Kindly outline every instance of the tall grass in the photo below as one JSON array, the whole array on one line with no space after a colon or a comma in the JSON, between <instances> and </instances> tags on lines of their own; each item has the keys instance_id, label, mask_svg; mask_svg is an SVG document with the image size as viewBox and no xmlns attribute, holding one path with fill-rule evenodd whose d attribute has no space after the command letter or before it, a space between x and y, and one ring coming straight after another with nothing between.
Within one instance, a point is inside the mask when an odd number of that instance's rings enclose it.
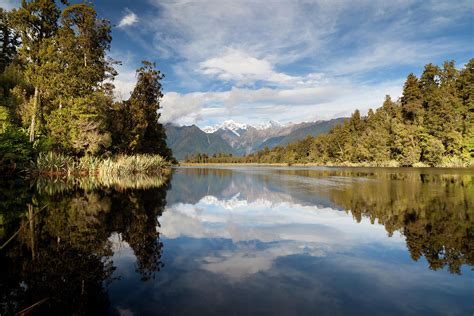
<instances>
[{"instance_id":1,"label":"tall grass","mask_svg":"<svg viewBox=\"0 0 474 316\"><path fill-rule=\"evenodd\" d=\"M169 165L167 161L158 155L135 155L133 156L120 156L113 158L109 158L101 161L97 169L99 175L111 175L120 176L138 174L142 173L145 174L157 174L165 167Z\"/></svg>"},{"instance_id":2,"label":"tall grass","mask_svg":"<svg viewBox=\"0 0 474 316\"><path fill-rule=\"evenodd\" d=\"M101 159L96 157L84 157L78 160L68 156L58 153L48 152L50 153L42 153L37 157L36 161L32 163L32 173L42 175L92 175L104 177L109 176L126 176L140 174L145 174L149 175L158 174L171 164L159 155L153 155L143 154L130 156L122 155L110 158Z\"/></svg>"}]
</instances>

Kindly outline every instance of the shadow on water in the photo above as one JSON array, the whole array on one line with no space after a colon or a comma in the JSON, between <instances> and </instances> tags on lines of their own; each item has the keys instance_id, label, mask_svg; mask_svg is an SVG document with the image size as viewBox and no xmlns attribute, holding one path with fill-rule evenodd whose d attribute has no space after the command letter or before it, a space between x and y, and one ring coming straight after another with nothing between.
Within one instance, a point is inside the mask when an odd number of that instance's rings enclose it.
<instances>
[{"instance_id":1,"label":"shadow on water","mask_svg":"<svg viewBox=\"0 0 474 316\"><path fill-rule=\"evenodd\" d=\"M133 251L136 258L136 270L144 281L154 277L155 273L162 268L161 256L163 244L157 231L158 218L162 213L166 204L166 193L170 186L168 176L163 177L124 179L120 182L102 183L90 178L69 179L39 179L31 184L19 179L1 182L0 195L0 236L1 240L0 261L1 272L0 287L0 315L6 315L15 313L36 304L30 309L36 313L42 313L67 315L72 314L106 314L109 303L104 285L111 281L111 276L115 268L111 258L113 251L110 239L112 235L120 236L121 241L127 243Z\"/></svg>"}]
</instances>

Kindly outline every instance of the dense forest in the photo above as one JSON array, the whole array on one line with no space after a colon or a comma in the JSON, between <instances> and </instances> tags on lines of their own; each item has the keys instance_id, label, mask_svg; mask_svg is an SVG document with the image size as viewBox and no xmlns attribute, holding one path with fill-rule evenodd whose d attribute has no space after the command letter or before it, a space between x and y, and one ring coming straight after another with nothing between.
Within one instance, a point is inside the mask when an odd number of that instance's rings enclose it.
<instances>
[{"instance_id":1,"label":"dense forest","mask_svg":"<svg viewBox=\"0 0 474 316\"><path fill-rule=\"evenodd\" d=\"M0 170L4 172L25 168L42 153L58 153L78 160L82 157L109 157L119 155L157 154L167 159L172 159L172 154L166 143L164 127L158 122L163 74L155 68L155 64L147 61L136 72L137 83L129 99L124 101L115 100L113 94L113 80L117 73L113 67L119 63L106 56L112 42L110 21L98 17L91 3L70 4L64 0L59 3L53 0L22 1L21 7L8 12L0 8Z\"/></svg>"},{"instance_id":2,"label":"dense forest","mask_svg":"<svg viewBox=\"0 0 474 316\"><path fill-rule=\"evenodd\" d=\"M382 107L375 110L369 110L367 116L363 117L357 109L344 123L331 129L329 133L315 137L309 136L303 140L294 142L285 147L266 148L256 153L243 157L221 154L210 156L203 154L197 154L186 158L186 162L199 163L305 163L345 165L398 166L474 166L474 59L472 59L460 70L456 69L454 61L445 62L442 67L427 63L419 79L413 74L409 74L404 85L403 94L399 100L394 101L387 95Z\"/></svg>"}]
</instances>

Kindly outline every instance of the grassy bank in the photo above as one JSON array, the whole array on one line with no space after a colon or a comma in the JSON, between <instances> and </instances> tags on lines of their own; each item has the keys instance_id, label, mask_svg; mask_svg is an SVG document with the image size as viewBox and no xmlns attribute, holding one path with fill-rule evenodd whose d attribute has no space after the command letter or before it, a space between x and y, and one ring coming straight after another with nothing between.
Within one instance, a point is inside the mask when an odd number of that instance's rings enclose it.
<instances>
[{"instance_id":1,"label":"grassy bank","mask_svg":"<svg viewBox=\"0 0 474 316\"><path fill-rule=\"evenodd\" d=\"M91 175L103 177L107 176L112 177L127 176L139 174L146 174L148 175L159 174L165 169L170 167L170 163L162 157L158 155L150 155L142 154L130 156L122 155L107 158L85 157L78 159L66 155L51 152L39 154L35 161L31 164L31 168L27 171L33 175L58 176L64 175L77 176L84 176Z\"/></svg>"}]
</instances>

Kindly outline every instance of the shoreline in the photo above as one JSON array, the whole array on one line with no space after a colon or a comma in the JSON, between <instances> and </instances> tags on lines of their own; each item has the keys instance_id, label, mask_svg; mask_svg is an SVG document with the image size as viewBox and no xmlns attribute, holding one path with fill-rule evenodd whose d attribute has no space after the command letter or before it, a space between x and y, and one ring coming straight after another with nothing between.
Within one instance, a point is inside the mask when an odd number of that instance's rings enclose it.
<instances>
[{"instance_id":1,"label":"shoreline","mask_svg":"<svg viewBox=\"0 0 474 316\"><path fill-rule=\"evenodd\" d=\"M179 164L173 166L187 167L198 166L236 166L240 167L247 166L252 166L285 167L325 167L332 168L330 167L339 168L390 168L397 169L401 168L410 169L459 169L474 170L474 165L468 166L461 166L457 165L449 166L429 166L425 165L415 166L397 166L386 164L374 165L376 164L362 164L346 163L336 164L332 163L330 164L308 163L296 163L292 164L284 163L193 163L179 162Z\"/></svg>"}]
</instances>

